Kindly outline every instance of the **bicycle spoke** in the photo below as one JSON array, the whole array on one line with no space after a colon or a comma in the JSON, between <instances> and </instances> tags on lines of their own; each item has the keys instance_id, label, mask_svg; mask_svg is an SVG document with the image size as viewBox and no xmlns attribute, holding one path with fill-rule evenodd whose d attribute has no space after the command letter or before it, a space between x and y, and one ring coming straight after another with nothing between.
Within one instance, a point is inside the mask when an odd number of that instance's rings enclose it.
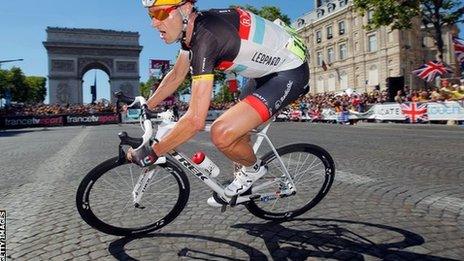
<instances>
[{"instance_id":1,"label":"bicycle spoke","mask_svg":"<svg viewBox=\"0 0 464 261\"><path fill-rule=\"evenodd\" d=\"M135 187L131 187L127 182L126 179L121 176L117 170L114 170L119 177L121 177L121 178L126 185L130 188L134 188Z\"/></svg>"}]
</instances>

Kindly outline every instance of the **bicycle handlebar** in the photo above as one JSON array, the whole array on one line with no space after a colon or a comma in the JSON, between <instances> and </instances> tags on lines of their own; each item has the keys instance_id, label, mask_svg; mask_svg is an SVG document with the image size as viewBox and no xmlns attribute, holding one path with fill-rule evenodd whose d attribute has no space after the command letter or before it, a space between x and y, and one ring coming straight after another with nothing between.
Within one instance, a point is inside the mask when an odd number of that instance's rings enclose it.
<instances>
[{"instance_id":1,"label":"bicycle handlebar","mask_svg":"<svg viewBox=\"0 0 464 261\"><path fill-rule=\"evenodd\" d=\"M141 117L143 121L142 129L145 131L142 137L142 143L135 149L138 149L145 145L149 144L150 141L153 135L153 126L149 116L156 115L148 109L147 103L146 99L142 96L138 96L134 98L129 97L125 95L120 91L115 93L115 97L121 102L129 104L128 108L132 107L135 105L140 104L141 112ZM133 145L138 145L141 139L129 137L126 132L119 135L121 142L121 144L125 145L129 145L133 147Z\"/></svg>"}]
</instances>

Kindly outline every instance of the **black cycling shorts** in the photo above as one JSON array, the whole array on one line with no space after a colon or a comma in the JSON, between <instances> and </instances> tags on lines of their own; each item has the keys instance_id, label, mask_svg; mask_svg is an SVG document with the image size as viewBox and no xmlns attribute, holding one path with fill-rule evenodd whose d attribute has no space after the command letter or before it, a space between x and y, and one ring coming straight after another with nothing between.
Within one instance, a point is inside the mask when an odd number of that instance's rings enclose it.
<instances>
[{"instance_id":1,"label":"black cycling shorts","mask_svg":"<svg viewBox=\"0 0 464 261\"><path fill-rule=\"evenodd\" d=\"M249 79L240 97L245 97L243 100L252 106L259 114L263 121L266 121L280 110L299 98L309 92L309 69L307 61L295 69L273 73L260 78Z\"/></svg>"}]
</instances>

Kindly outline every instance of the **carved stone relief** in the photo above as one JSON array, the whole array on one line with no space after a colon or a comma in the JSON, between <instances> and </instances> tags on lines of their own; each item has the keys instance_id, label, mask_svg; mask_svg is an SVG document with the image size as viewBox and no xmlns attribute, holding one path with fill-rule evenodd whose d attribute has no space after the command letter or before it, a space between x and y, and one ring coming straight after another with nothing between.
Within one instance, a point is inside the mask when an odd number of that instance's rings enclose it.
<instances>
[{"instance_id":1,"label":"carved stone relief","mask_svg":"<svg viewBox=\"0 0 464 261\"><path fill-rule=\"evenodd\" d=\"M116 68L117 72L130 73L136 73L137 71L137 64L136 62L124 61L117 61L116 64Z\"/></svg>"},{"instance_id":2,"label":"carved stone relief","mask_svg":"<svg viewBox=\"0 0 464 261\"><path fill-rule=\"evenodd\" d=\"M74 62L73 60L52 60L51 69L51 71L56 72L74 72L75 69Z\"/></svg>"},{"instance_id":3,"label":"carved stone relief","mask_svg":"<svg viewBox=\"0 0 464 261\"><path fill-rule=\"evenodd\" d=\"M58 103L69 103L69 97L68 88L69 88L67 83L60 83L57 87L56 95L56 99Z\"/></svg>"}]
</instances>

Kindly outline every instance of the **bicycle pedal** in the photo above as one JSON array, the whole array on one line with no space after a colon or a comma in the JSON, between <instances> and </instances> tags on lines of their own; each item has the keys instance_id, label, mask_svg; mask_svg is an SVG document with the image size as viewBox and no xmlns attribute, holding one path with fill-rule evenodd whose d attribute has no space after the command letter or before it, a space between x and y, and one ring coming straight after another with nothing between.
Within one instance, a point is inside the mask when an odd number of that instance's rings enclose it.
<instances>
[{"instance_id":1,"label":"bicycle pedal","mask_svg":"<svg viewBox=\"0 0 464 261\"><path fill-rule=\"evenodd\" d=\"M237 202L238 196L239 195L236 195L232 197L230 202L230 206L233 207L235 207Z\"/></svg>"},{"instance_id":2,"label":"bicycle pedal","mask_svg":"<svg viewBox=\"0 0 464 261\"><path fill-rule=\"evenodd\" d=\"M133 205L135 206L134 207L138 209L145 209L145 207L137 203Z\"/></svg>"},{"instance_id":3,"label":"bicycle pedal","mask_svg":"<svg viewBox=\"0 0 464 261\"><path fill-rule=\"evenodd\" d=\"M222 205L221 209L221 213L224 213L226 211L227 207L227 205Z\"/></svg>"}]
</instances>

